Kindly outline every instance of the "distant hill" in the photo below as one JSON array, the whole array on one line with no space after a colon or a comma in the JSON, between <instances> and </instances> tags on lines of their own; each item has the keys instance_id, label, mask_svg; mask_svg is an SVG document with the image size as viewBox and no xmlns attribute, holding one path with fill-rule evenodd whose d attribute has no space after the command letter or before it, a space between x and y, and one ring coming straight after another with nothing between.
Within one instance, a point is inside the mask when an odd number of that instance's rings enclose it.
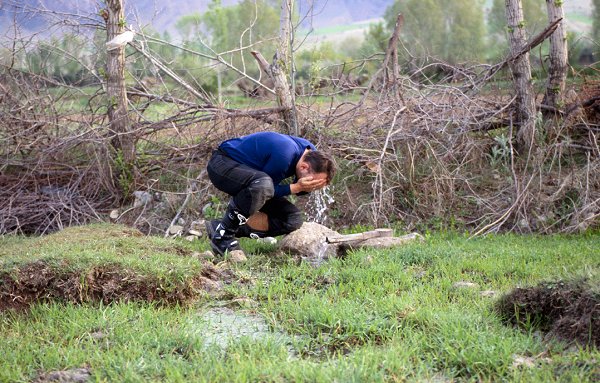
<instances>
[{"instance_id":1,"label":"distant hill","mask_svg":"<svg viewBox=\"0 0 600 383\"><path fill-rule=\"evenodd\" d=\"M301 15L310 14L304 21L303 29L331 27L342 25L360 25L369 20L380 19L394 0L297 0L296 5ZM205 12L211 0L125 0L127 24L152 25L154 29L161 32L166 30L175 34L174 24L182 16L196 12ZM4 34L4 29L12 24L15 17L12 5L16 4L29 9L43 9L50 12L59 12L67 14L87 16L97 14L100 2L96 0L0 0L0 32ZM565 2L565 8L570 29L583 32L591 26L591 0L570 0ZM45 17L40 14L34 16L27 14L16 14L16 19L23 31L33 32L42 29L45 23ZM223 6L228 6L239 2L239 0L222 0ZM492 0L486 0L485 5L488 10L491 6ZM312 12L308 11L312 5Z\"/></svg>"},{"instance_id":2,"label":"distant hill","mask_svg":"<svg viewBox=\"0 0 600 383\"><path fill-rule=\"evenodd\" d=\"M395 0L302 0L295 2L301 15L309 14L304 23L309 24L316 28L327 26L342 25L381 17L388 6L392 4ZM126 10L126 16L128 24L152 25L158 31L168 30L174 33L174 24L182 16L196 12L205 12L211 0L172 0L168 1L154 0L125 0ZM86 16L97 13L100 3L96 0L0 0L0 25L6 26L12 23L11 5L17 4L28 9L42 9L53 12L59 12ZM20 26L26 30L33 31L43 26L45 22L42 16L26 16L22 14L17 16ZM239 2L239 0L222 0L223 7ZM312 12L308 13L312 7Z\"/></svg>"}]
</instances>

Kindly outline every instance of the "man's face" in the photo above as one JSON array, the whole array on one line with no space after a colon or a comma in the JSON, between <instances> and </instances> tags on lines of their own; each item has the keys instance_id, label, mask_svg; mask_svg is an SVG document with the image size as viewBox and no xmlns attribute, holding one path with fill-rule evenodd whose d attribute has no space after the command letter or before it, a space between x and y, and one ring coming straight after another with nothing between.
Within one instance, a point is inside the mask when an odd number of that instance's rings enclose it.
<instances>
[{"instance_id":1,"label":"man's face","mask_svg":"<svg viewBox=\"0 0 600 383\"><path fill-rule=\"evenodd\" d=\"M326 182L321 185L316 186L313 190L320 189L329 184L328 180L327 182L328 174L325 172L314 172L308 162L304 160L304 155L309 151L306 149L304 154L296 166L296 175L297 179L300 179L308 177L312 177L312 181L323 180Z\"/></svg>"},{"instance_id":2,"label":"man's face","mask_svg":"<svg viewBox=\"0 0 600 383\"><path fill-rule=\"evenodd\" d=\"M312 176L313 178L313 180L323 180L327 181L327 173L309 173L308 176ZM327 185L327 182L326 183Z\"/></svg>"},{"instance_id":3,"label":"man's face","mask_svg":"<svg viewBox=\"0 0 600 383\"><path fill-rule=\"evenodd\" d=\"M327 173L323 172L318 173L314 173L310 167L307 163L303 163L302 165L297 168L296 175L298 179L306 177L312 177L313 180L327 180Z\"/></svg>"}]
</instances>

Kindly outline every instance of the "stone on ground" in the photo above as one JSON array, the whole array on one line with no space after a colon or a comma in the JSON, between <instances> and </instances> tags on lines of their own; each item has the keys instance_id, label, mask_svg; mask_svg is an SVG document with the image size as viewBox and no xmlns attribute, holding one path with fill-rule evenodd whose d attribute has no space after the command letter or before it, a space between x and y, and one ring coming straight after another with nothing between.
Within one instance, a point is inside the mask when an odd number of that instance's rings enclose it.
<instances>
[{"instance_id":1,"label":"stone on ground","mask_svg":"<svg viewBox=\"0 0 600 383\"><path fill-rule=\"evenodd\" d=\"M33 382L40 383L51 382L74 383L81 383L88 382L91 377L91 373L89 369L85 368L79 368L75 369L62 371L56 371L43 374L37 377Z\"/></svg>"},{"instance_id":2,"label":"stone on ground","mask_svg":"<svg viewBox=\"0 0 600 383\"><path fill-rule=\"evenodd\" d=\"M169 227L169 231L168 229L170 235L180 235L183 231L183 226L179 225L173 225Z\"/></svg>"},{"instance_id":3,"label":"stone on ground","mask_svg":"<svg viewBox=\"0 0 600 383\"><path fill-rule=\"evenodd\" d=\"M478 284L472 282L464 281L458 281L457 283L456 281L453 285L454 288L467 288L465 289L472 288L477 288L478 286Z\"/></svg>"},{"instance_id":4,"label":"stone on ground","mask_svg":"<svg viewBox=\"0 0 600 383\"><path fill-rule=\"evenodd\" d=\"M325 239L329 236L339 236L339 233L315 222L305 222L299 229L285 236L280 242L280 248L282 251L310 259L320 258L325 259L337 255L338 244L327 244Z\"/></svg>"},{"instance_id":5,"label":"stone on ground","mask_svg":"<svg viewBox=\"0 0 600 383\"><path fill-rule=\"evenodd\" d=\"M230 252L229 251L229 255L231 262L236 263L242 263L248 260L245 254L242 250L235 250Z\"/></svg>"},{"instance_id":6,"label":"stone on ground","mask_svg":"<svg viewBox=\"0 0 600 383\"><path fill-rule=\"evenodd\" d=\"M351 247L366 248L364 247L373 248L388 248L398 246L404 244L415 241L419 241L421 242L425 240L420 234L416 233L412 233L410 234L398 237L380 237L368 239L360 242Z\"/></svg>"}]
</instances>

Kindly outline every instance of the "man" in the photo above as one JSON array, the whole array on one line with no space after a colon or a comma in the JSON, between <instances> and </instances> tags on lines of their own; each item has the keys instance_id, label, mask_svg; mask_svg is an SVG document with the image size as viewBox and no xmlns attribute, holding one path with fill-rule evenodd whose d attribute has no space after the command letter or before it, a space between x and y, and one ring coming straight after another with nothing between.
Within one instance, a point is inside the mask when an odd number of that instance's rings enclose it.
<instances>
[{"instance_id":1,"label":"man","mask_svg":"<svg viewBox=\"0 0 600 383\"><path fill-rule=\"evenodd\" d=\"M304 194L323 188L330 183L335 173L334 163L328 155L316 150L315 146L306 139L272 132L260 132L224 141L213 153L207 167L209 177L214 186L232 197L221 220L212 220L206 224L213 252L217 255L224 255L227 251L240 250L237 237L252 237L256 238L287 234L299 228L302 224L302 215L299 209L285 198L291 194ZM281 185L282 181L294 175L294 183Z\"/></svg>"}]
</instances>

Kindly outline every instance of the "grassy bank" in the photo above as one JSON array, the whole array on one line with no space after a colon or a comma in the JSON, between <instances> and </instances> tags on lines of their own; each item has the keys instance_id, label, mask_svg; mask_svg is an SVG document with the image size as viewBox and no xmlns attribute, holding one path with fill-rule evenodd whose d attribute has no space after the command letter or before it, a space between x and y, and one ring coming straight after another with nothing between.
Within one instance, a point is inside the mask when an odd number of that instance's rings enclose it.
<instances>
[{"instance_id":1,"label":"grassy bank","mask_svg":"<svg viewBox=\"0 0 600 383\"><path fill-rule=\"evenodd\" d=\"M494 310L496 299L513 289L553 280L585 279L592 286L598 286L600 266L600 234L549 237L499 236L471 240L459 235L434 234L423 244L411 244L392 250L360 250L315 268L286 256L276 255L273 247L252 242L243 243L253 255L245 265L219 265L222 278L217 294L208 294L200 288L191 291L183 302L165 305L160 296L106 304L91 296L89 300L62 302L59 296L47 297L26 310L0 312L0 354L0 381L29 381L55 371L83 369L91 381L308 381L438 381L593 382L600 377L600 353L597 348L571 344L544 336L533 323L520 329L504 324ZM76 229L42 238L0 238L0 271L14 275L34 261L45 260L58 274L67 263L71 272L83 275L98 264L115 264L141 278L155 276L171 290L187 286L205 267L191 254L207 249L207 244L139 237L123 228L102 225Z\"/></svg>"}]
</instances>

